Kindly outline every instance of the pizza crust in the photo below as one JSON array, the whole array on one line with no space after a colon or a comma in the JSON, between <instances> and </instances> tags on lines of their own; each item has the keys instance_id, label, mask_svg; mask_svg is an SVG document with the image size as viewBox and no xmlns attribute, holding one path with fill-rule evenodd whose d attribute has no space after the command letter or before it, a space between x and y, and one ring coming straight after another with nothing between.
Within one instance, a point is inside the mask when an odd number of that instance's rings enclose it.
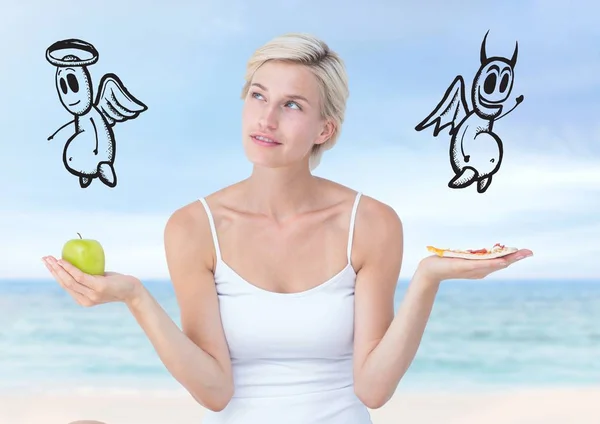
<instances>
[{"instance_id":1,"label":"pizza crust","mask_svg":"<svg viewBox=\"0 0 600 424\"><path fill-rule=\"evenodd\" d=\"M441 257L458 258L474 260L481 260L492 259L506 256L515 252L518 251L518 248L512 247L505 247L499 248L496 246L486 253L473 253L456 249L441 249L431 246L427 246L427 249L431 252Z\"/></svg>"}]
</instances>

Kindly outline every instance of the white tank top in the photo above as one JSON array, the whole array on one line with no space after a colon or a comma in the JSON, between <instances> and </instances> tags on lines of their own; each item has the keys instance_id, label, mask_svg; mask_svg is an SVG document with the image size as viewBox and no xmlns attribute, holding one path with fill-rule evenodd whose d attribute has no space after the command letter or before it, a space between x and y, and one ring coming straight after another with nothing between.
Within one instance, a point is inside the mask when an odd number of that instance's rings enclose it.
<instances>
[{"instance_id":1,"label":"white tank top","mask_svg":"<svg viewBox=\"0 0 600 424\"><path fill-rule=\"evenodd\" d=\"M372 424L369 411L354 393L353 382L354 296L356 273L350 262L356 213L361 193L357 193L351 214L347 248L347 265L334 276L316 287L298 293L277 293L262 289L246 281L222 260L214 219L204 198L200 199L208 215L216 253L215 282L219 300L221 318L231 357L235 389L233 397L225 409L219 412L206 411L203 424Z\"/></svg>"}]
</instances>

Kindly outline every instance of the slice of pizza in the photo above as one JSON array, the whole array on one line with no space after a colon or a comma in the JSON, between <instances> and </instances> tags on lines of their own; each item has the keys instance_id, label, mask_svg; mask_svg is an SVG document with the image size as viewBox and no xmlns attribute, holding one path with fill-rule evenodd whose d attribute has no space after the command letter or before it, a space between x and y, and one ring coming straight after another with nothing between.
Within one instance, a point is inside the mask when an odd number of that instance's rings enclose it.
<instances>
[{"instance_id":1,"label":"slice of pizza","mask_svg":"<svg viewBox=\"0 0 600 424\"><path fill-rule=\"evenodd\" d=\"M483 248L475 250L473 249L466 250L437 248L432 246L427 246L427 249L431 252L441 257L459 258L468 259L490 259L502 257L518 251L518 249L513 247L507 247L501 244L497 243L490 249Z\"/></svg>"}]
</instances>

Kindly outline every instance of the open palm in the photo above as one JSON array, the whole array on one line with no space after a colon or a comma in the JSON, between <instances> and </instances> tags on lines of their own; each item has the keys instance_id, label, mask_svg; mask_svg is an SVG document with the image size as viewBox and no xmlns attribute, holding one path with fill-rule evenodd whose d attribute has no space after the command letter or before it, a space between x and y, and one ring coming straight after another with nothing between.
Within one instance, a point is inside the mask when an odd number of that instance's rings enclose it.
<instances>
[{"instance_id":1,"label":"open palm","mask_svg":"<svg viewBox=\"0 0 600 424\"><path fill-rule=\"evenodd\" d=\"M139 288L138 279L132 276L113 272L107 272L102 275L91 275L83 272L65 260L58 260L52 256L45 256L43 260L51 274L64 290L71 295L78 304L87 307L112 302L129 302L137 295Z\"/></svg>"},{"instance_id":2,"label":"open palm","mask_svg":"<svg viewBox=\"0 0 600 424\"><path fill-rule=\"evenodd\" d=\"M437 280L462 279L482 279L492 273L505 268L520 260L533 255L533 251L526 249L522 249L503 257L491 259L476 260L457 258L446 258L433 255L424 258L419 265L420 270Z\"/></svg>"}]
</instances>

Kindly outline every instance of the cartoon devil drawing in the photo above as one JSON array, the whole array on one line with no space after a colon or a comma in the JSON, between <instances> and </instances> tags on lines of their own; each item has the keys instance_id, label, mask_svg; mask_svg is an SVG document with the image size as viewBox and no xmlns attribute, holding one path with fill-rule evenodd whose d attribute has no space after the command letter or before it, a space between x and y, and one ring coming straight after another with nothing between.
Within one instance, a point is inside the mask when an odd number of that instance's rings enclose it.
<instances>
[{"instance_id":1,"label":"cartoon devil drawing","mask_svg":"<svg viewBox=\"0 0 600 424\"><path fill-rule=\"evenodd\" d=\"M493 132L493 124L516 108L525 98L521 95L517 97L512 108L502 113L513 87L514 75L518 52L518 43L516 43L514 53L510 59L494 56L488 57L486 53L486 41L489 30L484 36L480 52L480 67L474 78L471 93L473 107L470 111L465 96L465 83L461 74L456 77L433 112L414 128L419 132L434 124L433 136L437 136L445 127L450 127L449 134L451 136L449 153L451 165L455 175L448 183L448 187L454 189L466 188L477 181L477 192L483 193L489 188L493 176L500 168L503 157L503 143L499 136Z\"/></svg>"},{"instance_id":2,"label":"cartoon devil drawing","mask_svg":"<svg viewBox=\"0 0 600 424\"><path fill-rule=\"evenodd\" d=\"M63 152L63 164L71 174L79 177L79 183L82 188L88 187L94 178L98 178L107 186L113 188L118 184L114 166L116 151L115 135L113 129L115 123L134 119L148 107L130 94L117 75L110 73L106 74L101 78L97 96L94 102L91 77L87 67L97 62L98 53L94 46L84 41L76 39L66 39L53 44L46 50L46 60L57 67L55 76L56 88L63 107L75 118L61 127L49 137L48 141L52 140L60 131L74 123L73 132L66 142Z\"/></svg>"}]
</instances>

